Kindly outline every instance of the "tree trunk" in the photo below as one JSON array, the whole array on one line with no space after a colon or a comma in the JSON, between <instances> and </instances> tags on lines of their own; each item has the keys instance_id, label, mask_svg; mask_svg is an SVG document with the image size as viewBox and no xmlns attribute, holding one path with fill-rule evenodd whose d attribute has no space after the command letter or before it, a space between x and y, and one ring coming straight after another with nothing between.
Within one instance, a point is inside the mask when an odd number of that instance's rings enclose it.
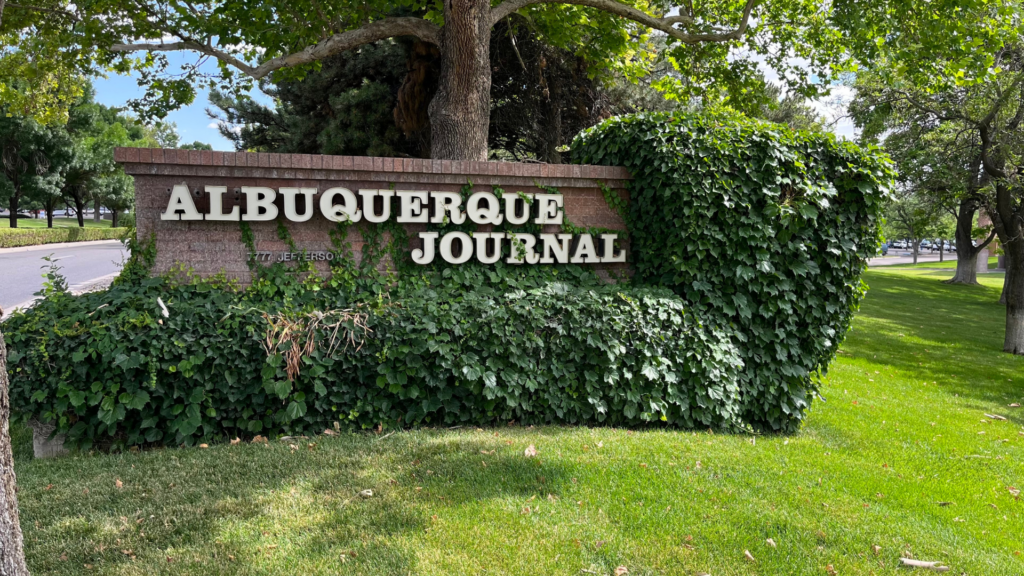
<instances>
[{"instance_id":1,"label":"tree trunk","mask_svg":"<svg viewBox=\"0 0 1024 576\"><path fill-rule=\"evenodd\" d=\"M917 265L918 261L919 248L921 240L913 240L913 264Z\"/></svg>"},{"instance_id":2,"label":"tree trunk","mask_svg":"<svg viewBox=\"0 0 1024 576\"><path fill-rule=\"evenodd\" d=\"M1004 245L1006 260L1006 271L1004 281L1003 297L1006 305L1006 328L1004 342L1004 352L1024 355L1024 270L1020 264L1024 259L1024 239L1017 238L1014 242Z\"/></svg>"},{"instance_id":3,"label":"tree trunk","mask_svg":"<svg viewBox=\"0 0 1024 576\"><path fill-rule=\"evenodd\" d=\"M977 258L979 253L983 248L974 246L972 237L974 219L977 209L975 204L967 200L962 200L960 205L955 230L955 236L957 247L957 263L955 275L946 283L977 285Z\"/></svg>"},{"instance_id":4,"label":"tree trunk","mask_svg":"<svg viewBox=\"0 0 1024 576\"><path fill-rule=\"evenodd\" d=\"M562 143L562 116L561 112L562 94L562 82L557 72L557 54L551 54L543 50L539 68L540 85L547 104L544 109L545 127L541 132L541 155L540 160L552 164L561 164L561 155L558 148ZM548 63L549 56L553 64Z\"/></svg>"},{"instance_id":5,"label":"tree trunk","mask_svg":"<svg viewBox=\"0 0 1024 576\"><path fill-rule=\"evenodd\" d=\"M29 574L24 558L22 533L20 525L16 491L16 481L9 428L10 411L8 389L9 385L6 363L6 349L2 333L0 333L0 475L2 482L0 489L0 576L20 576Z\"/></svg>"},{"instance_id":6,"label":"tree trunk","mask_svg":"<svg viewBox=\"0 0 1024 576\"><path fill-rule=\"evenodd\" d=\"M1000 298L998 303L1004 306L1007 304L1007 282L1009 278L1009 274L1004 274L1004 281L1002 286ZM1008 258L1007 261L1007 266L1006 270L1009 271Z\"/></svg>"},{"instance_id":7,"label":"tree trunk","mask_svg":"<svg viewBox=\"0 0 1024 576\"><path fill-rule=\"evenodd\" d=\"M944 249L945 243L944 239L940 239L939 248L939 262L943 262L944 260Z\"/></svg>"},{"instance_id":8,"label":"tree trunk","mask_svg":"<svg viewBox=\"0 0 1024 576\"><path fill-rule=\"evenodd\" d=\"M10 215L9 216L9 228L18 228L18 210L20 195L16 188L14 192L11 196L9 204Z\"/></svg>"},{"instance_id":9,"label":"tree trunk","mask_svg":"<svg viewBox=\"0 0 1024 576\"><path fill-rule=\"evenodd\" d=\"M101 221L101 205L99 199L94 200L94 210L93 221L97 223Z\"/></svg>"},{"instance_id":10,"label":"tree trunk","mask_svg":"<svg viewBox=\"0 0 1024 576\"><path fill-rule=\"evenodd\" d=\"M490 41L489 0L444 0L444 25L441 30L440 39L441 62L438 89L428 108L431 124L431 151L433 159L462 160L486 160L489 124L491 75L489 49Z\"/></svg>"},{"instance_id":11,"label":"tree trunk","mask_svg":"<svg viewBox=\"0 0 1024 576\"><path fill-rule=\"evenodd\" d=\"M117 210L113 210L112 213L112 227L115 228L118 226L118 221L119 211Z\"/></svg>"},{"instance_id":12,"label":"tree trunk","mask_svg":"<svg viewBox=\"0 0 1024 576\"><path fill-rule=\"evenodd\" d=\"M431 158L429 105L436 94L440 56L437 46L429 43L417 40L410 48L407 59L407 74L398 92L393 116L397 127L402 130L407 139L416 141L420 158Z\"/></svg>"},{"instance_id":13,"label":"tree trunk","mask_svg":"<svg viewBox=\"0 0 1024 576\"><path fill-rule=\"evenodd\" d=\"M85 228L84 217L85 203L83 198L76 194L73 197L75 204L75 209L78 223L79 227Z\"/></svg>"}]
</instances>

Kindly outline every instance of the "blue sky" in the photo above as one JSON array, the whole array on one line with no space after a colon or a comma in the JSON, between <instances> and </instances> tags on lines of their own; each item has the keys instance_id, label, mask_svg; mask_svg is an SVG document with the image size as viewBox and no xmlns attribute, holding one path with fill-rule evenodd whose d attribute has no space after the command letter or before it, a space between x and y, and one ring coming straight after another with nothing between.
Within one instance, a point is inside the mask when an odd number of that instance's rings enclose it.
<instances>
[{"instance_id":1,"label":"blue sky","mask_svg":"<svg viewBox=\"0 0 1024 576\"><path fill-rule=\"evenodd\" d=\"M198 140L212 145L215 150L234 151L233 146L230 141L222 137L205 111L210 105L208 98L208 90L203 89L197 96L193 104L170 113L165 120L176 124L182 143L190 143ZM145 91L138 86L137 76L124 76L111 74L107 79L94 79L93 83L96 91L96 100L104 105L122 107L131 99L141 97ZM196 56L181 54L167 54L171 65L168 70L175 71L184 61L194 62ZM269 104L271 99L257 89L252 96ZM216 66L208 63L204 66L212 73L216 73Z\"/></svg>"}]
</instances>

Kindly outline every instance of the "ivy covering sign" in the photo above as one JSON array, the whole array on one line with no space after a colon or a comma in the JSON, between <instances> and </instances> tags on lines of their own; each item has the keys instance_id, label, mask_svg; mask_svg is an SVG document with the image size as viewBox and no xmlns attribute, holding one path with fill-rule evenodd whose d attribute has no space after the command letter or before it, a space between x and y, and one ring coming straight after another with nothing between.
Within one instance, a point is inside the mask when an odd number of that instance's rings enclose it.
<instances>
[{"instance_id":1,"label":"ivy covering sign","mask_svg":"<svg viewBox=\"0 0 1024 576\"><path fill-rule=\"evenodd\" d=\"M379 197L392 191L334 192L320 209L320 217L338 217L330 234L336 259L252 263L253 282L244 289L225 276L196 279L185 269L152 278L157 245L141 238L127 267L111 289L73 297L54 280L39 303L3 323L10 342L10 406L19 417L53 423L71 446L116 449L139 445L179 445L244 437L318 433L335 426L353 429L548 423L790 432L799 427L867 289L859 277L880 242L879 222L893 175L885 156L823 134L797 133L776 125L722 116L647 114L612 119L580 135L572 144L573 161L627 167L633 175L628 198L606 193L605 202L624 217L630 231L630 264L635 273L608 283L595 267L557 260L546 266L517 266L511 239L501 244L502 258L488 264L475 257L457 266L443 257L419 264L405 248L410 242L397 222L359 228L361 257L355 258L348 237L353 219L390 219ZM508 194L474 200L468 187L437 222L423 225L440 245L448 234L481 235L473 218L503 219L492 233L541 233L537 218L557 220L557 199L532 197L530 222L510 229L508 218L524 218L524 204L508 211ZM424 218L424 197L431 203L430 220L445 197L396 191L397 217ZM254 191L257 206L278 193L293 197L296 217L317 217L313 197L301 190ZM253 251L255 226L237 214L242 242ZM278 236L297 254L288 226L277 218ZM182 198L171 214L185 215L189 204ZM566 219L563 231L578 233Z\"/></svg>"},{"instance_id":2,"label":"ivy covering sign","mask_svg":"<svg viewBox=\"0 0 1024 576\"><path fill-rule=\"evenodd\" d=\"M796 429L817 390L818 377L827 371L867 288L859 277L880 244L881 209L893 184L894 171L886 156L875 147L863 148L825 133L795 132L779 125L734 117L681 114L643 114L613 118L579 135L572 145L575 162L625 166L633 175L627 216L637 282L669 287L685 300L687 307L713 323L737 328L735 339L746 367L742 374L743 420L758 429L790 431Z\"/></svg>"}]
</instances>

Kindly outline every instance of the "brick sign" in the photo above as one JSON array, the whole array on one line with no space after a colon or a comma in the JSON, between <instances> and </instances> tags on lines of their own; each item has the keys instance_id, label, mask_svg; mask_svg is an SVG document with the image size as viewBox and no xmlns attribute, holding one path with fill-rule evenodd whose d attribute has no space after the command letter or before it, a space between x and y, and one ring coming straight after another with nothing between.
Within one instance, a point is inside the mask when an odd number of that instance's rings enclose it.
<instances>
[{"instance_id":1,"label":"brick sign","mask_svg":"<svg viewBox=\"0 0 1024 576\"><path fill-rule=\"evenodd\" d=\"M202 277L221 273L247 284L252 262L307 260L326 273L333 258L360 258L365 228L394 221L406 230L413 262L426 265L438 258L456 265L473 260L488 264L503 258L510 264L539 265L571 262L592 266L601 271L625 267L627 246L624 221L606 202L603 187L624 198L629 174L619 167L427 160L415 159L117 148L114 156L135 179L138 238L156 238L157 257L154 273L163 273L180 263ZM351 250L340 254L329 233L345 221L350 225L346 237ZM253 231L254 251L242 241L242 221ZM494 231L495 227L527 226L537 233ZM279 237L279 225L287 228L295 250ZM446 223L469 224L473 232L446 229Z\"/></svg>"}]
</instances>

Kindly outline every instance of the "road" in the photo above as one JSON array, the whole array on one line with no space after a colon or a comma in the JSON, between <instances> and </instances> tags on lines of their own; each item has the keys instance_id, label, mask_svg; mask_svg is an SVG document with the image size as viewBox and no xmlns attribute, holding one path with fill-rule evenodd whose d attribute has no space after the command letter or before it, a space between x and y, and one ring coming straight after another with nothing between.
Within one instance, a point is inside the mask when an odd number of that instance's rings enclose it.
<instances>
[{"instance_id":1,"label":"road","mask_svg":"<svg viewBox=\"0 0 1024 576\"><path fill-rule=\"evenodd\" d=\"M43 269L46 264L41 258L52 254L71 287L86 285L98 279L119 272L122 260L128 258L127 249L117 240L109 241L37 246L21 248L0 249L0 306L6 315L16 307L28 304L34 299L34 295L43 285Z\"/></svg>"},{"instance_id":2,"label":"road","mask_svg":"<svg viewBox=\"0 0 1024 576\"><path fill-rule=\"evenodd\" d=\"M913 263L913 257L910 252L901 250L890 250L888 256L873 258L869 260L869 266L904 265ZM919 253L918 259L918 263L939 263L939 254L937 251L933 253L927 252ZM943 257L945 262L956 261L957 257L955 253L945 253Z\"/></svg>"}]
</instances>

